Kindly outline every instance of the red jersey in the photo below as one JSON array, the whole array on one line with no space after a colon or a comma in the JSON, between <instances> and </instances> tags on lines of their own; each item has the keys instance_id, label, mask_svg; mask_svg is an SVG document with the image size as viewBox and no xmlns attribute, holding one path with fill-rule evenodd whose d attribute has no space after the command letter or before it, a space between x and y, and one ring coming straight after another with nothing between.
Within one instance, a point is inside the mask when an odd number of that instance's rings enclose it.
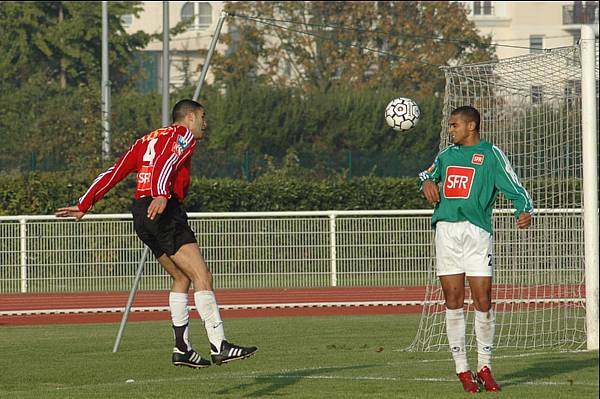
<instances>
[{"instance_id":1,"label":"red jersey","mask_svg":"<svg viewBox=\"0 0 600 399\"><path fill-rule=\"evenodd\" d=\"M98 176L83 196L79 199L78 208L85 213L113 187L132 172L137 172L137 186L135 198L152 197L162 196L168 198L174 196L182 204L189 187L190 176L191 158L196 145L196 141L191 131L182 125L172 125L167 127L158 129L137 140L125 154L112 166Z\"/></svg>"}]
</instances>

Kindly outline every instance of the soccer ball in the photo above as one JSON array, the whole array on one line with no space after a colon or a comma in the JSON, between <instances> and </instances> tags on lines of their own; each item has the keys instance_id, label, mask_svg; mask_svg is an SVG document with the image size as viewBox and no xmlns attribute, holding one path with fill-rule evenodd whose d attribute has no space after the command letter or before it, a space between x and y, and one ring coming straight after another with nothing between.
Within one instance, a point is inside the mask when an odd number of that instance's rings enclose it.
<instances>
[{"instance_id":1,"label":"soccer ball","mask_svg":"<svg viewBox=\"0 0 600 399\"><path fill-rule=\"evenodd\" d=\"M414 127L418 122L420 115L420 110L416 102L409 98L400 97L391 101L387 106L385 112L385 120L390 127L397 131L405 131Z\"/></svg>"}]
</instances>

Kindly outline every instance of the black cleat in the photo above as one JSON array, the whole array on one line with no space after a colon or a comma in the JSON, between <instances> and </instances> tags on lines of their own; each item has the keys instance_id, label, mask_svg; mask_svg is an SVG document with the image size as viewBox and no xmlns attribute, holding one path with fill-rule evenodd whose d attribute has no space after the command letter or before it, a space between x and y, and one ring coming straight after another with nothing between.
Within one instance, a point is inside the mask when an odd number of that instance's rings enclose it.
<instances>
[{"instance_id":1,"label":"black cleat","mask_svg":"<svg viewBox=\"0 0 600 399\"><path fill-rule=\"evenodd\" d=\"M221 349L219 353L211 353L211 358L213 363L217 365L240 359L244 359L251 356L257 351L257 347L243 347L231 344L224 340L221 344ZM212 349L215 349L214 346L210 345Z\"/></svg>"},{"instance_id":2,"label":"black cleat","mask_svg":"<svg viewBox=\"0 0 600 399\"><path fill-rule=\"evenodd\" d=\"M205 368L211 365L210 361L201 357L202 356L193 350L193 349L187 352L183 352L176 348L174 348L172 355L172 361L173 365L178 366L185 366L193 368Z\"/></svg>"}]
</instances>

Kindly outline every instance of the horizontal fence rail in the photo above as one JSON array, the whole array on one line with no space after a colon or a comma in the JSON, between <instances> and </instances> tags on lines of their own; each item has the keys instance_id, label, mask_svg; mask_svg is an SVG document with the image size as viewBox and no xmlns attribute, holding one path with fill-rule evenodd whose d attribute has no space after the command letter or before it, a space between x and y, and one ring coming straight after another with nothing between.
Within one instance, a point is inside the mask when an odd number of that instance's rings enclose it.
<instances>
[{"instance_id":1,"label":"horizontal fence rail","mask_svg":"<svg viewBox=\"0 0 600 399\"><path fill-rule=\"evenodd\" d=\"M395 286L426 285L430 282L434 263L433 234L430 224L432 210L384 211L317 211L295 212L197 213L189 213L189 221L214 278L215 288L251 288L373 286ZM45 292L123 291L129 289L144 248L134 231L131 214L88 215L80 222L48 216L0 216L0 293ZM577 209L536 210L536 222L530 234L536 238L534 242L527 243L515 228L512 210L495 211L497 283L518 284L525 283L531 267L561 270L563 283L575 283L580 280L581 266L577 258L569 254L580 244L564 238L581 230L581 211ZM139 290L160 290L170 288L170 278L152 258L147 263ZM520 271L511 266L511 274L504 277L502 269L515 260L515 253L522 257L529 250L543 249L549 246L555 249L550 254L535 255L535 262L524 263Z\"/></svg>"}]
</instances>

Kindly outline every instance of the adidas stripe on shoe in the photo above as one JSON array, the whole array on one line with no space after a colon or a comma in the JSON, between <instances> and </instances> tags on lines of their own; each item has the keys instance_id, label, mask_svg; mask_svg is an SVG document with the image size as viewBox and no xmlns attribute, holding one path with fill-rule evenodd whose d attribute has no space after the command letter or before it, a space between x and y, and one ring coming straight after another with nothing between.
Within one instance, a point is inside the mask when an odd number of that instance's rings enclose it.
<instances>
[{"instance_id":1,"label":"adidas stripe on shoe","mask_svg":"<svg viewBox=\"0 0 600 399\"><path fill-rule=\"evenodd\" d=\"M211 353L211 358L213 363L218 365L232 361L240 359L244 359L252 355L257 351L257 347L243 347L228 343L227 341L222 341L221 346L220 352L216 353L214 346L211 346L213 350Z\"/></svg>"},{"instance_id":2,"label":"adidas stripe on shoe","mask_svg":"<svg viewBox=\"0 0 600 399\"><path fill-rule=\"evenodd\" d=\"M184 352L174 347L172 355L172 361L173 365L178 366L185 366L193 368L202 368L209 367L212 363L210 361L201 357L202 356L193 350L193 349L187 352Z\"/></svg>"}]
</instances>

